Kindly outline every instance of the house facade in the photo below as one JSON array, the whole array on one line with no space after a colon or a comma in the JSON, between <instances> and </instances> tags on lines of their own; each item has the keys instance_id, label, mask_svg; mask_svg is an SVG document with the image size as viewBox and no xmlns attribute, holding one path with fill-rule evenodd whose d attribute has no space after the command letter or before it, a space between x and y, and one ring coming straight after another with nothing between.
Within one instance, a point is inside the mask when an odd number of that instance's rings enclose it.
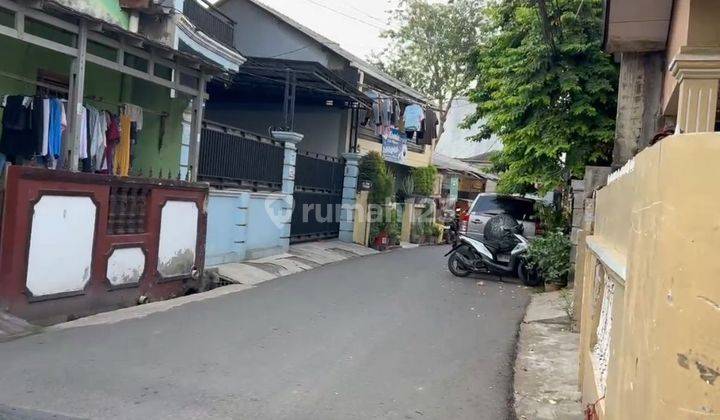
<instances>
[{"instance_id":1,"label":"house facade","mask_svg":"<svg viewBox=\"0 0 720 420\"><path fill-rule=\"evenodd\" d=\"M243 29L235 33L233 45L248 61L230 78L211 83L205 118L207 139L202 142L200 176L215 187L211 192L208 243L208 264L214 265L286 252L290 243L329 238L352 241L357 165L360 154L383 149L383 141L379 131L361 125L378 98L397 99L394 103L427 102L421 95L394 79L376 70L329 40L263 4L252 0L227 0L215 3L217 8ZM427 166L431 161L431 141L429 146L408 146L400 163L400 167ZM291 146L277 139L286 137L288 133L296 133L299 143ZM255 150L262 158L255 158L239 150ZM230 144L239 147L233 153Z\"/></svg>"},{"instance_id":2,"label":"house facade","mask_svg":"<svg viewBox=\"0 0 720 420\"><path fill-rule=\"evenodd\" d=\"M178 32L167 38L169 28L181 29L183 2L125 1L82 2L67 0L32 2L4 0L0 4L0 46L9 58L0 65L0 84L4 107L0 145L4 164L2 229L0 236L0 310L43 324L146 301L181 295L196 288L204 265L207 184L194 182L206 82L243 61L238 53L227 49L223 57L214 60L212 48L202 49Z\"/></svg>"}]
</instances>

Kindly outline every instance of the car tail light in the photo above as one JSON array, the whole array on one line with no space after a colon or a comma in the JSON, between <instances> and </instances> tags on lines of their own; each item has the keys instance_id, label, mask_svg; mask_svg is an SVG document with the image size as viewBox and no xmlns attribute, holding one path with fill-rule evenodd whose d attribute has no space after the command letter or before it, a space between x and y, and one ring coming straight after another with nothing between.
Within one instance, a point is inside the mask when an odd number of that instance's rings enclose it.
<instances>
[{"instance_id":1,"label":"car tail light","mask_svg":"<svg viewBox=\"0 0 720 420\"><path fill-rule=\"evenodd\" d=\"M461 215L460 219L459 228L459 232L463 234L467 234L468 230L469 223L470 217L469 213L465 213Z\"/></svg>"},{"instance_id":2,"label":"car tail light","mask_svg":"<svg viewBox=\"0 0 720 420\"><path fill-rule=\"evenodd\" d=\"M542 225L540 220L536 220L535 223L535 235L538 236L544 234L544 229Z\"/></svg>"}]
</instances>

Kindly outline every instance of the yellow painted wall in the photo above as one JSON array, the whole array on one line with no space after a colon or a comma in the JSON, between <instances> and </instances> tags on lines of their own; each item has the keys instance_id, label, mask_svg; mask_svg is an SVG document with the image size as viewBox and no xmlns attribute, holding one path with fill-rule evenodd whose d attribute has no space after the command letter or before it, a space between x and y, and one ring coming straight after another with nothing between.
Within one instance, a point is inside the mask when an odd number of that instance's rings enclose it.
<instances>
[{"instance_id":1,"label":"yellow painted wall","mask_svg":"<svg viewBox=\"0 0 720 420\"><path fill-rule=\"evenodd\" d=\"M720 9L717 0L675 0L667 44L666 54L667 66L671 64L674 58L682 51L683 47L702 48L720 48ZM675 115L677 111L677 80L671 73L666 72L664 77L663 96L663 108L666 114Z\"/></svg>"},{"instance_id":2,"label":"yellow painted wall","mask_svg":"<svg viewBox=\"0 0 720 420\"><path fill-rule=\"evenodd\" d=\"M670 137L636 155L634 171L597 192L595 233L587 239L627 258L627 276L616 284L607 395L600 407L604 419L688 419L720 417L720 235L720 182L717 163L720 159L720 134L695 134ZM597 322L598 287L595 276L595 261L606 261L608 257L587 251L584 266L581 311L581 378L584 402L594 402L600 397L595 386L596 378L589 355Z\"/></svg>"},{"instance_id":3,"label":"yellow painted wall","mask_svg":"<svg viewBox=\"0 0 720 420\"><path fill-rule=\"evenodd\" d=\"M429 147L425 146L425 153L420 153L409 151L408 153L406 165L413 167L424 167L430 165L432 153ZM364 155L372 151L375 151L382 154L382 144L375 140L359 137L358 140L358 147L360 155Z\"/></svg>"}]
</instances>

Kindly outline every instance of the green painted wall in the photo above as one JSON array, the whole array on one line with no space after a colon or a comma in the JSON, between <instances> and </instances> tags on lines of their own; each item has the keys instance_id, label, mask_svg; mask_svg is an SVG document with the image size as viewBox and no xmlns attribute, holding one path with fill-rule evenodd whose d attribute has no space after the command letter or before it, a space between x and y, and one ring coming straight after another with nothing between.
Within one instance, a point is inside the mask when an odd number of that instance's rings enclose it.
<instances>
[{"instance_id":1,"label":"green painted wall","mask_svg":"<svg viewBox=\"0 0 720 420\"><path fill-rule=\"evenodd\" d=\"M66 6L102 20L118 25L125 29L129 28L129 15L121 9L118 0L55 0Z\"/></svg>"},{"instance_id":2,"label":"green painted wall","mask_svg":"<svg viewBox=\"0 0 720 420\"><path fill-rule=\"evenodd\" d=\"M136 148L134 167L143 169L143 173L147 174L149 168L153 168L153 172L157 175L159 170L163 170L163 175L169 171L176 176L180 169L179 161L181 149L182 115L189 102L185 98L173 99L169 98L169 89L164 88L142 80L132 79L132 92L130 102L151 110L165 112L169 114L165 122L165 130L161 148L159 148L160 138L161 117L155 113L144 112L144 118L143 129L140 136L140 140Z\"/></svg>"},{"instance_id":3,"label":"green painted wall","mask_svg":"<svg viewBox=\"0 0 720 420\"><path fill-rule=\"evenodd\" d=\"M95 102L91 100L85 101L97 108L117 113L119 108L115 104L127 101L151 110L169 113L165 125L165 133L161 148L159 147L160 135L160 116L149 112L144 112L144 125L135 148L135 158L132 170L142 170L146 176L152 167L154 175L162 170L164 175L169 170L176 175L180 168L179 162L181 149L182 115L189 102L185 97L171 99L169 89L155 85L149 82L124 76L116 72L88 63L86 73L85 96L96 96L109 103ZM38 70L42 69L65 75L69 74L71 63L71 57L5 37L0 35L0 49L5 57L12 57L12 59L0 60L0 71L20 75L28 79L36 79ZM33 95L36 91L35 86L0 75L0 95L11 94Z\"/></svg>"}]
</instances>

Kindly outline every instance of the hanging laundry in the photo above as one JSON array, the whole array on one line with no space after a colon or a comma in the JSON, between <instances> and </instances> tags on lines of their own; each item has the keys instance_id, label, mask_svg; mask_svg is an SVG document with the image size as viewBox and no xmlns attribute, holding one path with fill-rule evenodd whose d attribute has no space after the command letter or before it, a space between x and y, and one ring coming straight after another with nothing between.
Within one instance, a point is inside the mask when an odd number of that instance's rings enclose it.
<instances>
[{"instance_id":1,"label":"hanging laundry","mask_svg":"<svg viewBox=\"0 0 720 420\"><path fill-rule=\"evenodd\" d=\"M389 127L394 126L393 117L393 98L388 97L384 97L381 101L382 123L383 127Z\"/></svg>"},{"instance_id":2,"label":"hanging laundry","mask_svg":"<svg viewBox=\"0 0 720 420\"><path fill-rule=\"evenodd\" d=\"M79 141L76 145L75 151L76 155L79 159L85 159L88 157L87 144L87 135L88 131L87 122L87 109L82 105L80 114L81 114L79 130Z\"/></svg>"},{"instance_id":3,"label":"hanging laundry","mask_svg":"<svg viewBox=\"0 0 720 420\"><path fill-rule=\"evenodd\" d=\"M89 170L94 171L98 169L102 166L102 161L106 144L106 134L107 126L105 120L105 112L90 106L86 106L87 111L88 135L88 140L87 144L88 148Z\"/></svg>"},{"instance_id":4,"label":"hanging laundry","mask_svg":"<svg viewBox=\"0 0 720 420\"><path fill-rule=\"evenodd\" d=\"M100 168L101 172L110 174L114 174L114 168L115 150L120 141L120 123L118 117L106 111L105 113L106 127L106 147L104 153L104 158Z\"/></svg>"},{"instance_id":5,"label":"hanging laundry","mask_svg":"<svg viewBox=\"0 0 720 420\"><path fill-rule=\"evenodd\" d=\"M58 99L48 99L49 111L48 128L47 153L45 154L58 159L61 155L63 133L67 127L67 119L63 103Z\"/></svg>"},{"instance_id":6,"label":"hanging laundry","mask_svg":"<svg viewBox=\"0 0 720 420\"><path fill-rule=\"evenodd\" d=\"M391 98L392 104L392 113L391 117L390 124L397 127L400 124L402 113L401 107L399 101L395 98Z\"/></svg>"},{"instance_id":7,"label":"hanging laundry","mask_svg":"<svg viewBox=\"0 0 720 420\"><path fill-rule=\"evenodd\" d=\"M126 115L121 115L120 120L120 140L118 145L115 150L114 163L115 174L121 176L126 176L129 174L130 166L131 131L132 122L130 117Z\"/></svg>"},{"instance_id":8,"label":"hanging laundry","mask_svg":"<svg viewBox=\"0 0 720 420\"><path fill-rule=\"evenodd\" d=\"M31 125L33 148L33 155L40 157L44 155L43 150L43 127L45 123L43 105L43 98L39 96L34 96L32 104L32 121Z\"/></svg>"},{"instance_id":9,"label":"hanging laundry","mask_svg":"<svg viewBox=\"0 0 720 420\"><path fill-rule=\"evenodd\" d=\"M31 158L37 149L37 137L33 135L33 98L24 96L14 95L3 97L2 105L4 109L2 121L2 136L0 140L0 152L4 153L10 163L18 163L18 158L23 159L27 159Z\"/></svg>"},{"instance_id":10,"label":"hanging laundry","mask_svg":"<svg viewBox=\"0 0 720 420\"><path fill-rule=\"evenodd\" d=\"M366 120L368 125L372 125L372 128L378 133L379 128L382 124L381 114L381 110L379 98L380 97L379 93L373 90L371 90L366 92L366 96L368 96L372 101L372 106L371 113Z\"/></svg>"},{"instance_id":11,"label":"hanging laundry","mask_svg":"<svg viewBox=\"0 0 720 420\"><path fill-rule=\"evenodd\" d=\"M426 144L432 144L432 140L438 139L438 130L439 120L436 112L428 107L425 114L425 119L424 123L425 127L424 131L425 131Z\"/></svg>"},{"instance_id":12,"label":"hanging laundry","mask_svg":"<svg viewBox=\"0 0 720 420\"><path fill-rule=\"evenodd\" d=\"M128 116L130 119L130 121L136 123L137 130L141 131L143 128L143 111L142 107L136 105L130 104L124 104L122 114Z\"/></svg>"},{"instance_id":13,"label":"hanging laundry","mask_svg":"<svg viewBox=\"0 0 720 420\"><path fill-rule=\"evenodd\" d=\"M49 134L50 112L50 99L42 99L43 115L42 138L41 151L41 155L45 156L49 154Z\"/></svg>"},{"instance_id":14,"label":"hanging laundry","mask_svg":"<svg viewBox=\"0 0 720 420\"><path fill-rule=\"evenodd\" d=\"M409 133L419 132L423 130L423 126L424 112L423 108L417 104L413 104L405 107L404 117L404 121L405 131ZM412 137L410 134L408 137Z\"/></svg>"}]
</instances>

